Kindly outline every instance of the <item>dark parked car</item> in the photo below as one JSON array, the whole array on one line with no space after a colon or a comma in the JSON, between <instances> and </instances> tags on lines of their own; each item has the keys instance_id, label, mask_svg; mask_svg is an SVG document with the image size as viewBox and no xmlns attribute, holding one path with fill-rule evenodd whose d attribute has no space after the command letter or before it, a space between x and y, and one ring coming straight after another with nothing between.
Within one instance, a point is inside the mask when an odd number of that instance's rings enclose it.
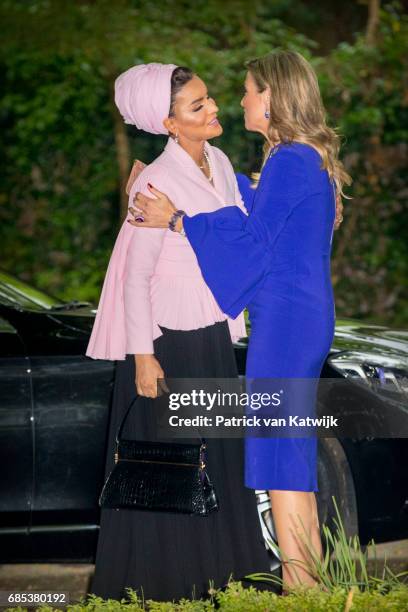
<instances>
[{"instance_id":1,"label":"dark parked car","mask_svg":"<svg viewBox=\"0 0 408 612\"><path fill-rule=\"evenodd\" d=\"M95 313L90 304L77 302L64 303L32 288L7 274L0 272L0 437L0 562L47 560L93 562L99 526L98 498L103 483L110 400L114 374L114 362L88 360L84 355ZM404 438L384 439L367 436L361 439L320 439L319 472L319 513L323 521L330 522L334 512L331 497L336 496L348 533L359 532L363 543L374 537L377 542L408 537L408 442ZM335 341L322 373L323 377L346 377L353 392L353 380L364 381L365 385L355 384L355 401L360 405L375 398L380 410L406 410L408 390L408 333L348 320L338 320ZM257 492L259 512L266 540L272 545L269 503L265 492ZM241 375L245 369L246 342L234 346ZM385 379L393 388L393 394L381 396L381 384ZM341 408L342 397L335 400Z\"/></svg>"}]
</instances>

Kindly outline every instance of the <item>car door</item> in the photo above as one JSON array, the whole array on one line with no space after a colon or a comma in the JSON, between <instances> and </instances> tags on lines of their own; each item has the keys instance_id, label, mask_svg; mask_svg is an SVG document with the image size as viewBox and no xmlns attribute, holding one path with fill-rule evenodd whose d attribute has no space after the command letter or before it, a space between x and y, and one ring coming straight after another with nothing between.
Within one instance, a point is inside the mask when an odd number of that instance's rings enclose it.
<instances>
[{"instance_id":1,"label":"car door","mask_svg":"<svg viewBox=\"0 0 408 612\"><path fill-rule=\"evenodd\" d=\"M112 362L95 361L80 355L61 355L31 356L34 405L35 444L34 451L35 460L33 514L33 530L46 530L53 527L67 525L82 528L97 522L99 514L98 498L103 480L105 461L105 451L114 367Z\"/></svg>"},{"instance_id":2,"label":"car door","mask_svg":"<svg viewBox=\"0 0 408 612\"><path fill-rule=\"evenodd\" d=\"M31 362L25 354L24 346L15 328L2 316L0 320L0 540L0 560L17 560L25 556L24 550L28 545L28 535L33 495L33 413L31 387Z\"/></svg>"}]
</instances>

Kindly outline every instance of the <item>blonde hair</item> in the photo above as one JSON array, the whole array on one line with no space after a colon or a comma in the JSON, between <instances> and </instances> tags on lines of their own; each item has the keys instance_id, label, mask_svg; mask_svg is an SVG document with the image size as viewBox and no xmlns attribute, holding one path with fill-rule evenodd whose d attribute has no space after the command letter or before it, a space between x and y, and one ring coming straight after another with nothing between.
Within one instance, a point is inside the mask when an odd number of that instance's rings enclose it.
<instances>
[{"instance_id":1,"label":"blonde hair","mask_svg":"<svg viewBox=\"0 0 408 612\"><path fill-rule=\"evenodd\" d=\"M255 82L259 92L263 92L268 86L270 90L270 116L267 140L264 147L264 164L270 153L271 147L278 142L288 143L295 141L310 145L316 149L322 158L322 168L327 170L330 177L335 182L337 193L344 196L343 191L343 185L350 185L352 180L338 157L340 146L340 139L335 129L328 127L326 123L326 114L319 89L317 77L312 67L302 55L292 51L276 50L262 57L247 62L246 66Z\"/></svg>"}]
</instances>

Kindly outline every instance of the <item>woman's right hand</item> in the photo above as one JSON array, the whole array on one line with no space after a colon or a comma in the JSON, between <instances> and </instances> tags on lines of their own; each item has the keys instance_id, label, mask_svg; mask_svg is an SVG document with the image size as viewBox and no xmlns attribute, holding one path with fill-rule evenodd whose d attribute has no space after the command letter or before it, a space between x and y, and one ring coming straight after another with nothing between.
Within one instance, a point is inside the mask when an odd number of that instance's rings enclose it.
<instances>
[{"instance_id":1,"label":"woman's right hand","mask_svg":"<svg viewBox=\"0 0 408 612\"><path fill-rule=\"evenodd\" d=\"M155 398L162 393L162 389L158 383L158 379L164 379L165 375L157 359L151 354L147 354L145 355L135 355L136 376L135 381L138 395L150 398ZM165 384L163 384L163 389L166 390L167 388Z\"/></svg>"},{"instance_id":2,"label":"woman's right hand","mask_svg":"<svg viewBox=\"0 0 408 612\"><path fill-rule=\"evenodd\" d=\"M135 221L128 219L129 223L137 227L154 228L168 228L170 220L177 209L167 195L161 192L148 183L148 189L156 198L149 198L140 192L137 191L133 199L134 207L130 207L129 210L134 217L144 219L140 221Z\"/></svg>"}]
</instances>

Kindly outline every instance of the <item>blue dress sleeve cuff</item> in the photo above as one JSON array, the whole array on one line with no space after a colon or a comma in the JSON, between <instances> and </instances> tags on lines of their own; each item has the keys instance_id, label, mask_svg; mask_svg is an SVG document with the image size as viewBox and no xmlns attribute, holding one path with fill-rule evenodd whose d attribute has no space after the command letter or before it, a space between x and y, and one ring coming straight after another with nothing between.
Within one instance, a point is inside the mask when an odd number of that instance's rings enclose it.
<instances>
[{"instance_id":1,"label":"blue dress sleeve cuff","mask_svg":"<svg viewBox=\"0 0 408 612\"><path fill-rule=\"evenodd\" d=\"M187 237L196 255L204 279L214 296L222 311L231 317L236 318L248 304L259 289L269 266L270 258L269 254L261 242L256 242L251 235L245 229L248 218L237 206L229 206L210 213L200 213L191 217L186 215L183 219L183 226Z\"/></svg>"}]
</instances>

